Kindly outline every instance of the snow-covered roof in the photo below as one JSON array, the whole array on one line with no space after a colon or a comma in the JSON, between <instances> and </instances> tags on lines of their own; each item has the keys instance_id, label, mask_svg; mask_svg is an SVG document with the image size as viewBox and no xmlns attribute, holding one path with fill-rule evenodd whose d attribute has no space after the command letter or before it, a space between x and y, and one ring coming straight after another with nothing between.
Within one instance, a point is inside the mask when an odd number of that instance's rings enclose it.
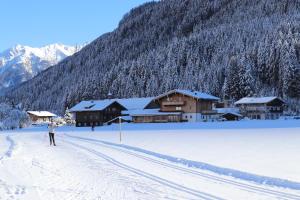
<instances>
[{"instance_id":1,"label":"snow-covered roof","mask_svg":"<svg viewBox=\"0 0 300 200\"><path fill-rule=\"evenodd\" d=\"M148 97L146 98L138 98L118 99L114 99L96 100L86 101L82 101L70 109L70 112L93 111L100 111L111 105L112 103L116 102L118 103L126 109L129 110L143 109L152 101L153 97Z\"/></svg>"},{"instance_id":2,"label":"snow-covered roof","mask_svg":"<svg viewBox=\"0 0 300 200\"><path fill-rule=\"evenodd\" d=\"M46 111L27 111L27 113L40 117L56 117L56 115L50 112Z\"/></svg>"},{"instance_id":3,"label":"snow-covered roof","mask_svg":"<svg viewBox=\"0 0 300 200\"><path fill-rule=\"evenodd\" d=\"M140 110L133 110L128 112L124 111L122 113L124 112L125 115L125 113L130 115L131 116L150 116L161 115L159 116L164 115L179 115L182 113L178 112L160 112L159 109L144 109Z\"/></svg>"},{"instance_id":4,"label":"snow-covered roof","mask_svg":"<svg viewBox=\"0 0 300 200\"><path fill-rule=\"evenodd\" d=\"M220 114L229 113L239 113L239 108L215 108L214 110L218 111L216 112Z\"/></svg>"},{"instance_id":5,"label":"snow-covered roof","mask_svg":"<svg viewBox=\"0 0 300 200\"><path fill-rule=\"evenodd\" d=\"M128 121L132 121L132 117L130 116L121 116L121 119Z\"/></svg>"},{"instance_id":6,"label":"snow-covered roof","mask_svg":"<svg viewBox=\"0 0 300 200\"><path fill-rule=\"evenodd\" d=\"M155 99L160 99L160 98L174 93L178 93L188 96L198 99L211 100L216 100L216 101L220 99L220 98L214 96L209 94L197 91L188 90L174 89L176 90L172 90L165 93L156 97Z\"/></svg>"},{"instance_id":7,"label":"snow-covered roof","mask_svg":"<svg viewBox=\"0 0 300 200\"><path fill-rule=\"evenodd\" d=\"M239 117L243 117L244 116L238 113L232 112L227 112L222 114L221 115L221 116L228 115L226 114L231 114Z\"/></svg>"},{"instance_id":8,"label":"snow-covered roof","mask_svg":"<svg viewBox=\"0 0 300 200\"><path fill-rule=\"evenodd\" d=\"M239 100L234 103L235 105L244 104L261 104L268 103L276 99L278 99L283 102L285 102L279 98L275 96L271 96L273 97L245 97Z\"/></svg>"},{"instance_id":9,"label":"snow-covered roof","mask_svg":"<svg viewBox=\"0 0 300 200\"><path fill-rule=\"evenodd\" d=\"M136 98L120 99L114 99L128 110L141 110L145 108L153 99L153 97L147 97L143 98Z\"/></svg>"},{"instance_id":10,"label":"snow-covered roof","mask_svg":"<svg viewBox=\"0 0 300 200\"><path fill-rule=\"evenodd\" d=\"M74 112L91 111L100 111L104 109L112 104L117 101L111 99L107 99L103 100L98 100L82 101L70 109L70 112Z\"/></svg>"}]
</instances>

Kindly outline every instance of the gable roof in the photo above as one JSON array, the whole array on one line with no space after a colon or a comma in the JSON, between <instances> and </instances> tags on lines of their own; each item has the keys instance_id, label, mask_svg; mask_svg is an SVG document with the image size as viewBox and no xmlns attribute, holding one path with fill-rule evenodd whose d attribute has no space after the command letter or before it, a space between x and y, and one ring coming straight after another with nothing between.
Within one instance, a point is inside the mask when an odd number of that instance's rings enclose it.
<instances>
[{"instance_id":1,"label":"gable roof","mask_svg":"<svg viewBox=\"0 0 300 200\"><path fill-rule=\"evenodd\" d=\"M278 97L274 96L270 97L245 97L239 100L234 103L235 105L244 104L261 104L268 103L276 99L278 99L284 103L284 101Z\"/></svg>"},{"instance_id":2,"label":"gable roof","mask_svg":"<svg viewBox=\"0 0 300 200\"><path fill-rule=\"evenodd\" d=\"M26 112L32 115L34 115L40 117L56 117L56 115L50 112L46 111L28 111Z\"/></svg>"},{"instance_id":3,"label":"gable roof","mask_svg":"<svg viewBox=\"0 0 300 200\"><path fill-rule=\"evenodd\" d=\"M82 101L70 109L70 112L74 112L91 111L101 111L103 110L112 104L116 102L115 100L107 99L103 100L98 100Z\"/></svg>"},{"instance_id":4,"label":"gable roof","mask_svg":"<svg viewBox=\"0 0 300 200\"><path fill-rule=\"evenodd\" d=\"M82 101L70 109L70 112L74 112L91 111L99 111L103 110L109 106L114 103L118 103L119 104L127 110L130 110L143 109L151 102L153 98L152 97L148 97L146 98L138 98L118 99L114 99L96 100L86 101Z\"/></svg>"},{"instance_id":5,"label":"gable roof","mask_svg":"<svg viewBox=\"0 0 300 200\"><path fill-rule=\"evenodd\" d=\"M159 99L165 96L175 93L179 93L184 95L189 96L193 98L199 99L210 100L217 101L221 99L219 98L209 94L197 91L188 90L174 89L176 90L172 90L165 93L156 97L155 99Z\"/></svg>"},{"instance_id":6,"label":"gable roof","mask_svg":"<svg viewBox=\"0 0 300 200\"><path fill-rule=\"evenodd\" d=\"M153 99L153 97L147 97L143 98L136 98L120 99L114 99L128 110L141 110L145 108Z\"/></svg>"}]
</instances>

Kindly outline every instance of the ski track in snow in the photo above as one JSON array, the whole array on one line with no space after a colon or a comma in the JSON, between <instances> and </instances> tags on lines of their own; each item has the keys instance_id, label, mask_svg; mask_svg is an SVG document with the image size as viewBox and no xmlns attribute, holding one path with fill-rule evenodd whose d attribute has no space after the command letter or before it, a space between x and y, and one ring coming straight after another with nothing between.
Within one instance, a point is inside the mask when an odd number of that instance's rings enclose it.
<instances>
[{"instance_id":1,"label":"ski track in snow","mask_svg":"<svg viewBox=\"0 0 300 200\"><path fill-rule=\"evenodd\" d=\"M166 167L171 168L183 172L188 173L205 178L211 181L215 181L219 182L223 184L227 184L232 185L241 189L247 191L264 194L273 196L279 198L283 199L287 199L300 200L300 195L291 194L270 189L252 185L246 183L240 182L222 177L201 172L191 169L185 168L174 164L170 164L173 162L162 162L161 157L157 157L161 160L152 159L156 157L152 153L149 157L146 150L137 152L142 154L134 153L135 147L126 148L128 145L117 144L103 141L99 140L81 137L73 136L66 134L67 137L87 142L88 143L100 145L100 146L115 150L119 152L139 158L147 161L153 163ZM75 145L86 150L91 152L95 154L100 154L101 158L102 156L106 157L106 155L91 149L72 143ZM113 158L108 157L109 160ZM138 149L140 148L135 148ZM264 185L267 186L269 185Z\"/></svg>"},{"instance_id":2,"label":"ski track in snow","mask_svg":"<svg viewBox=\"0 0 300 200\"><path fill-rule=\"evenodd\" d=\"M93 139L67 135L67 136L72 137L76 137L79 139L83 139L96 142L100 142L107 145L112 146L118 147L149 155L155 157L169 161L173 163L185 165L185 166L210 171L222 175L229 176L240 179L253 182L259 184L272 186L286 188L296 190L300 190L300 183L292 181L276 178L263 176L249 173L227 168L224 168L201 162L197 161L187 160L182 158L178 158L167 155L165 155L147 150L136 147L126 145L122 144L118 144L100 140Z\"/></svg>"},{"instance_id":3,"label":"ski track in snow","mask_svg":"<svg viewBox=\"0 0 300 200\"><path fill-rule=\"evenodd\" d=\"M25 186L17 185L10 185L0 178L0 194L6 194L4 198L4 196L0 196L0 200L11 200L18 199L26 193L26 188ZM5 138L6 142L8 143L8 147L6 151L1 155L0 160L1 161L5 160L7 158L11 158L13 154L13 152L16 148L17 145L16 144L14 140L8 134Z\"/></svg>"},{"instance_id":4,"label":"ski track in snow","mask_svg":"<svg viewBox=\"0 0 300 200\"><path fill-rule=\"evenodd\" d=\"M81 200L124 199L215 199L220 200L232 195L227 191L223 198L217 195L222 194L222 188L226 187L241 191L245 194L250 194L251 199L267 199L300 200L297 190L283 188L260 184L210 172L193 166L186 165L180 162L174 162L177 158L160 154L136 147L103 141L97 139L65 134L61 136L57 135L60 139L57 147L49 147L48 138L44 137L44 143L42 143L43 135L5 135L2 140L6 142L4 150L0 158L0 167L14 176L6 180L7 176L0 176L0 200L35 199L43 199L52 200L61 199L70 200L77 199ZM214 184L217 189L208 191L196 182L194 186L188 178L209 184ZM172 175L178 174L179 179L173 179ZM132 162L127 163L126 159L132 158ZM249 199L233 197L228 199ZM145 165L150 167L146 169L141 168ZM173 159L174 160L165 159L165 156ZM142 165L134 165L140 161ZM164 171L170 175L165 176ZM18 151L20 146L23 151ZM63 161L64 157L68 160Z\"/></svg>"},{"instance_id":5,"label":"ski track in snow","mask_svg":"<svg viewBox=\"0 0 300 200\"><path fill-rule=\"evenodd\" d=\"M215 199L213 198L200 198L198 194L195 198L191 198L193 190L188 198L184 190L181 194L173 190L168 190L164 187L142 179L138 176L133 176L137 173L128 174L128 173L123 174L118 172L118 167L114 167L108 158L99 161L99 155L96 155L97 159L91 159L92 152L85 153L82 149L70 145L62 146L58 143L58 147L49 147L46 138L42 142L42 136L36 135L18 135L17 139L18 143L22 148L22 152L0 163L0 170L6 172L0 174L0 200L5 200L28 199L33 200L40 199L55 200L60 199L71 200L76 199L80 200L125 199ZM8 150L5 154L12 155L13 150L16 143L10 136L5 139L10 142ZM66 155L72 157L71 160L60 160ZM178 188L180 191L185 189Z\"/></svg>"},{"instance_id":6,"label":"ski track in snow","mask_svg":"<svg viewBox=\"0 0 300 200\"><path fill-rule=\"evenodd\" d=\"M201 199L208 200L223 200L225 199L210 194L192 189L176 183L162 178L158 176L154 175L130 166L120 162L102 153L91 148L88 148L84 146L72 142L66 141L64 141L64 142L72 145L78 148L83 149L89 152L98 156L112 164L117 166L121 168L136 174L149 179L176 190L182 192L192 195Z\"/></svg>"}]
</instances>

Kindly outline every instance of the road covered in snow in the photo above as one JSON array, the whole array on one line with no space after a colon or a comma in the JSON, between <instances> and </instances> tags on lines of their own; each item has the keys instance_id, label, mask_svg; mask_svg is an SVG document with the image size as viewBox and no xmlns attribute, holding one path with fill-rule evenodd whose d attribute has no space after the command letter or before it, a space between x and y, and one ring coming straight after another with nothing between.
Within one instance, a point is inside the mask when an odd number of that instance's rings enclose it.
<instances>
[{"instance_id":1,"label":"road covered in snow","mask_svg":"<svg viewBox=\"0 0 300 200\"><path fill-rule=\"evenodd\" d=\"M56 135L57 147L50 146L46 127L33 127L21 130L4 132L0 132L0 199L24 199L28 200L43 199L88 199L92 200L117 199L242 199L300 199L300 172L298 164L300 163L300 121L276 121L253 121L206 123L161 124L122 124L122 144L119 140L119 128L117 124L98 128L93 132L88 128L62 127L58 129Z\"/></svg>"}]
</instances>

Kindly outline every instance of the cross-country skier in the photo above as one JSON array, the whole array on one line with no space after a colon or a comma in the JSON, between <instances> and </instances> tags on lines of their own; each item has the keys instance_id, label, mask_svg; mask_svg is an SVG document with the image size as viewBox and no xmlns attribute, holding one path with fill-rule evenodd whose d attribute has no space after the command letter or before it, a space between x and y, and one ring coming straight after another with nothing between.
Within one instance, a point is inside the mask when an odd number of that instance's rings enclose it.
<instances>
[{"instance_id":1,"label":"cross-country skier","mask_svg":"<svg viewBox=\"0 0 300 200\"><path fill-rule=\"evenodd\" d=\"M51 121L48 125L49 135L50 143L50 147L52 144L52 142L54 146L56 146L55 141L54 134L55 136L55 128L57 127L55 123L53 121L52 119Z\"/></svg>"}]
</instances>

